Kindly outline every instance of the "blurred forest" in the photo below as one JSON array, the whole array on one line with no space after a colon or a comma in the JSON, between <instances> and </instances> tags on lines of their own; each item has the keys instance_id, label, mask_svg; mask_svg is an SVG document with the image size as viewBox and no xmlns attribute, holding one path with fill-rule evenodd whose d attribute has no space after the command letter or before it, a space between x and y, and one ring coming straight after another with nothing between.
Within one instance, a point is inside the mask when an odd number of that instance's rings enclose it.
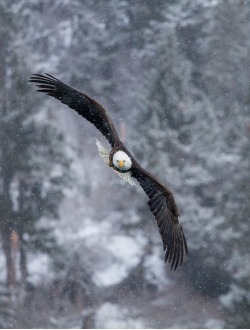
<instances>
[{"instance_id":1,"label":"blurred forest","mask_svg":"<svg viewBox=\"0 0 250 330\"><path fill-rule=\"evenodd\" d=\"M249 238L250 194L250 38L250 0L64 0L60 1L30 0L1 0L0 5L0 239L0 328L250 328L250 242ZM95 138L107 144L97 129L65 106L45 95L39 95L28 81L31 74L45 72L54 75L68 84L93 96L107 108L125 144L143 166L167 184L173 191L181 212L181 219L190 251L181 268L172 273L165 263L161 239L154 219L148 208L145 193L126 184L104 165L95 146Z\"/></svg>"}]
</instances>

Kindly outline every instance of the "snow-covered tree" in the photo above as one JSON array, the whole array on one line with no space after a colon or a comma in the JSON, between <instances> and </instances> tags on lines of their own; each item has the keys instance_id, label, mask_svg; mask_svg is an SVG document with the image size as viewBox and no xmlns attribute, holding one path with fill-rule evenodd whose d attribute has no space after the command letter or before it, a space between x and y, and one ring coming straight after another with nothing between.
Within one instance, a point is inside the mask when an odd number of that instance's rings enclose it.
<instances>
[{"instance_id":1,"label":"snow-covered tree","mask_svg":"<svg viewBox=\"0 0 250 330\"><path fill-rule=\"evenodd\" d=\"M19 21L15 22L13 15L8 9L7 3L1 2L1 8L2 19L8 19L8 23L13 23L6 29L4 24L1 33L3 44L0 51L1 75L2 82L0 111L1 115L0 122L0 206L0 228L2 247L6 259L7 281L8 285L15 285L17 280L16 263L19 259L19 267L23 281L26 281L28 273L26 260L28 251L35 252L39 250L47 253L57 246L55 239L50 228L39 227L38 222L43 216L56 218L59 204L64 194L64 188L69 182L69 157L65 156L64 147L64 140L62 134L57 132L48 122L38 122L36 115L37 106L29 93L28 78L28 72L25 61L19 55L19 48L15 49L17 27Z\"/></svg>"}]
</instances>

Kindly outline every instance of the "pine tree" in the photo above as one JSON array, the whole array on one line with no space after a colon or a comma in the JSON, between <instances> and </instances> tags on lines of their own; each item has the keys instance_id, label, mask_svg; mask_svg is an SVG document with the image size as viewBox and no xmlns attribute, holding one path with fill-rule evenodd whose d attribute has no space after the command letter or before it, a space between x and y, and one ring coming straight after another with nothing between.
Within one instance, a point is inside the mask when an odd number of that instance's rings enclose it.
<instances>
[{"instance_id":1,"label":"pine tree","mask_svg":"<svg viewBox=\"0 0 250 330\"><path fill-rule=\"evenodd\" d=\"M2 46L0 50L0 66L2 85L1 93L0 118L0 232L3 251L6 259L7 279L7 284L14 287L17 282L17 266L21 272L21 282L26 282L28 273L27 264L27 253L41 251L45 253L52 252L56 247L56 241L51 228L42 227L37 223L44 217L54 218L58 216L57 211L64 194L64 187L70 183L69 168L70 162L69 157L65 155L65 148L63 136L59 133L47 122L40 123L36 118L37 106L32 96L28 82L28 72L25 60L20 56L16 47L17 29L19 21L15 21L15 17L6 3L1 2L1 19L9 22L1 26L1 38ZM16 264L19 259L19 265Z\"/></svg>"}]
</instances>

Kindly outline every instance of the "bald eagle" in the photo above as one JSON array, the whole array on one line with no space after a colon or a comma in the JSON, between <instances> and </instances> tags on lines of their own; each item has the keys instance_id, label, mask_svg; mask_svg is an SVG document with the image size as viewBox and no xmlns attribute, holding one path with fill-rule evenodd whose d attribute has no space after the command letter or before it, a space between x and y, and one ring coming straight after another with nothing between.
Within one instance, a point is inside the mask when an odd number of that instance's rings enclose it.
<instances>
[{"instance_id":1,"label":"bald eagle","mask_svg":"<svg viewBox=\"0 0 250 330\"><path fill-rule=\"evenodd\" d=\"M137 180L148 197L148 205L156 220L162 240L165 254L165 262L169 261L171 269L175 269L182 264L184 255L188 253L186 241L182 227L179 220L179 211L173 195L169 188L154 176L142 168L136 160L123 144L118 135L114 125L111 119L102 105L88 95L77 90L65 84L48 73L43 75L37 74L33 74L29 81L36 83L39 92L45 93L59 100L75 111L84 118L96 126L96 127L104 136L108 141L111 146L111 150L106 149L98 140L96 142L99 153L108 166L109 166L120 176L127 182L132 185L136 185L135 179Z\"/></svg>"}]
</instances>

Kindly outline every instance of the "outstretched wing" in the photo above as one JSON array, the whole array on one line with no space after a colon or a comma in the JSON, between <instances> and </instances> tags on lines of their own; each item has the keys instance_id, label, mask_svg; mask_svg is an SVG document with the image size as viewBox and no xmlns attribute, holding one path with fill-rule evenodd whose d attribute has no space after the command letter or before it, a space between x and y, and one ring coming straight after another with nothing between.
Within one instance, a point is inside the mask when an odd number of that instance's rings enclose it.
<instances>
[{"instance_id":1,"label":"outstretched wing","mask_svg":"<svg viewBox=\"0 0 250 330\"><path fill-rule=\"evenodd\" d=\"M119 138L113 123L111 119L108 115L105 109L96 101L87 95L65 84L51 75L47 74L42 75L38 74L33 74L30 79L30 82L36 83L39 91L51 96L59 100L73 109L80 115L95 125L106 138L111 145L113 147L118 140L119 142Z\"/></svg>"},{"instance_id":2,"label":"outstretched wing","mask_svg":"<svg viewBox=\"0 0 250 330\"><path fill-rule=\"evenodd\" d=\"M179 211L174 199L172 192L166 187L156 178L136 164L131 170L132 174L132 177L136 178L147 195L149 199L148 204L151 211L155 217L162 238L164 251L165 251L165 262L169 261L171 265L171 269L175 269L182 264L184 254L188 252L186 241L182 227L179 221Z\"/></svg>"}]
</instances>

